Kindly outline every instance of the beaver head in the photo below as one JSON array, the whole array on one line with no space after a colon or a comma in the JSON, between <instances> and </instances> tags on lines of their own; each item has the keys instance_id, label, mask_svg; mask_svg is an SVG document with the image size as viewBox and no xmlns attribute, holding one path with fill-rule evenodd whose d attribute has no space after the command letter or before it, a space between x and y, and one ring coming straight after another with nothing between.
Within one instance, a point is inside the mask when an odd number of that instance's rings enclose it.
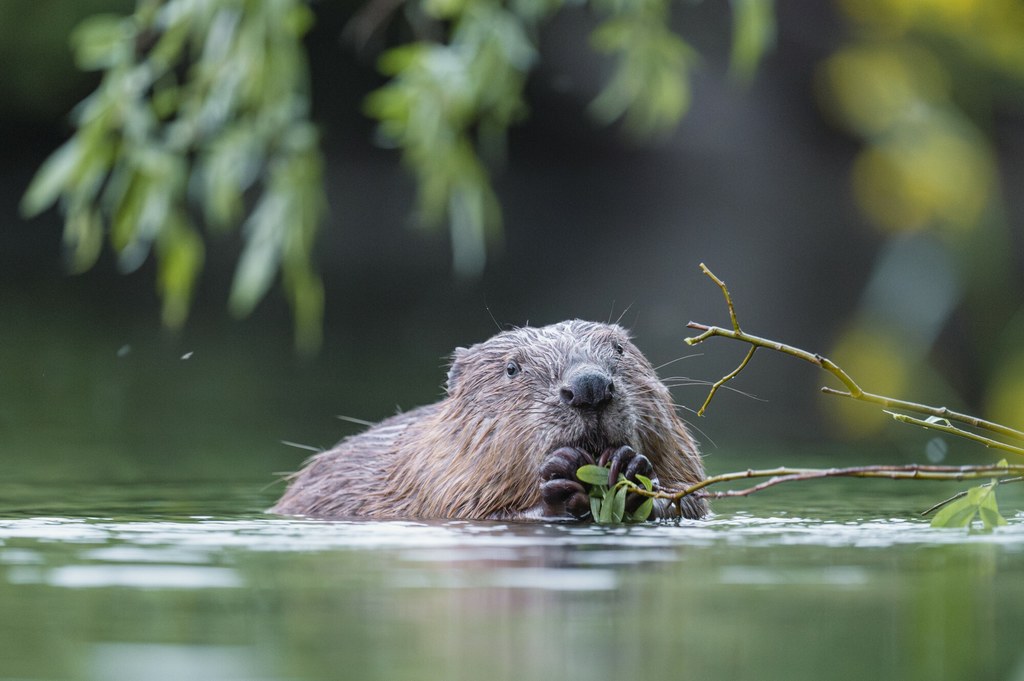
<instances>
[{"instance_id":1,"label":"beaver head","mask_svg":"<svg viewBox=\"0 0 1024 681\"><path fill-rule=\"evenodd\" d=\"M701 479L703 473L697 449L677 414L670 394L647 359L631 341L628 331L617 325L573 320L542 327L522 327L502 332L481 343L455 351L447 380L447 397L438 407L433 433L443 429L450 461L442 483L457 484L452 478L456 471L469 470L492 481L490 485L475 484L476 489L491 489L493 499L473 498L473 505L526 508L538 501L537 469L549 453L561 446L579 447L597 456L606 448L628 445L649 457L664 484L668 485Z\"/></svg>"},{"instance_id":2,"label":"beaver head","mask_svg":"<svg viewBox=\"0 0 1024 681\"><path fill-rule=\"evenodd\" d=\"M516 434L501 441L516 446L536 462L557 446L568 445L599 453L607 447L626 444L640 448L640 430L653 426L640 420L663 417L665 413L651 413L651 406L661 407L666 398L658 388L662 387L646 357L633 345L626 330L616 325L574 320L543 327L523 327L506 331L472 347L456 349L448 376L447 390L450 401L472 404L474 410L501 430Z\"/></svg>"}]
</instances>

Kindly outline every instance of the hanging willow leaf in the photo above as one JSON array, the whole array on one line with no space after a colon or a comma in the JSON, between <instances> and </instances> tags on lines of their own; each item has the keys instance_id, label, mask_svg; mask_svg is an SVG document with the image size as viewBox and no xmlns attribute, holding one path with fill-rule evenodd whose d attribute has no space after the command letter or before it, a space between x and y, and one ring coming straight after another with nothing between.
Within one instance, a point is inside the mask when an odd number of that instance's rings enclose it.
<instances>
[{"instance_id":1,"label":"hanging willow leaf","mask_svg":"<svg viewBox=\"0 0 1024 681\"><path fill-rule=\"evenodd\" d=\"M140 0L132 16L96 15L81 23L70 36L77 64L101 75L99 87L74 110L75 134L41 166L21 202L22 213L30 217L58 204L65 214L65 237L76 272L93 265L105 232L123 270L139 268L156 243L156 257L177 259L157 267L171 279L157 281L165 296L165 323L181 324L203 262L196 244L185 246L176 226L181 216L203 215L206 228L227 234L242 228L243 245L228 303L234 314L248 314L280 275L295 316L297 338L308 347L318 342L324 289L313 267L313 242L326 205L319 141L310 120L309 72L303 40L316 18L306 0ZM504 159L507 130L527 114L524 93L527 77L540 58L536 43L541 24L570 2L566 0L428 0L415 8L417 41L385 51L378 66L389 82L366 98L365 110L378 121L378 141L399 150L416 179L419 217L425 226L448 221L455 272L472 277L480 273L502 229L500 204L491 182L491 167ZM616 60L611 79L592 105L593 114L607 122L623 118L628 129L644 134L667 130L686 112L690 101L689 72L696 54L670 29L668 0L589 0L603 21L593 35L593 47ZM765 48L771 0L735 0L737 47L745 64ZM202 241L206 231L196 227L192 233Z\"/></svg>"},{"instance_id":2,"label":"hanging willow leaf","mask_svg":"<svg viewBox=\"0 0 1024 681\"><path fill-rule=\"evenodd\" d=\"M186 215L203 214L209 227L226 233L242 226L245 240L229 302L233 313L248 314L265 295L286 260L290 271L285 279L303 346L310 350L318 343L319 329L311 332L309 325L322 323L322 286L312 266L312 245L326 205L317 137L309 120L308 74L302 37L313 23L313 13L303 0L204 0L165 0L161 2L139 2L132 16L97 15L78 25L71 38L78 66L103 73L99 87L74 110L75 134L41 166L21 202L22 213L32 216L58 203L65 213L65 242L72 253L72 269L80 272L95 263L104 230L124 272L141 266L156 243L157 287L164 301L163 323L176 328L184 322L206 248L200 230L183 226ZM249 191L256 197L254 210L246 217Z\"/></svg>"},{"instance_id":3,"label":"hanging willow leaf","mask_svg":"<svg viewBox=\"0 0 1024 681\"><path fill-rule=\"evenodd\" d=\"M752 77L763 55L774 43L776 31L774 16L773 0L732 0L733 31L730 61L730 71L736 77L745 81Z\"/></svg>"},{"instance_id":4,"label":"hanging willow leaf","mask_svg":"<svg viewBox=\"0 0 1024 681\"><path fill-rule=\"evenodd\" d=\"M204 245L202 239L183 215L176 214L171 217L172 225L162 233L158 245L160 255L158 273L158 290L163 300L162 313L163 324L171 328L180 328L186 319L198 273L201 270L204 258Z\"/></svg>"},{"instance_id":5,"label":"hanging willow leaf","mask_svg":"<svg viewBox=\"0 0 1024 681\"><path fill-rule=\"evenodd\" d=\"M83 160L80 138L73 137L54 152L47 158L36 173L21 201L21 212L26 217L32 217L51 207L66 190L72 176Z\"/></svg>"}]
</instances>

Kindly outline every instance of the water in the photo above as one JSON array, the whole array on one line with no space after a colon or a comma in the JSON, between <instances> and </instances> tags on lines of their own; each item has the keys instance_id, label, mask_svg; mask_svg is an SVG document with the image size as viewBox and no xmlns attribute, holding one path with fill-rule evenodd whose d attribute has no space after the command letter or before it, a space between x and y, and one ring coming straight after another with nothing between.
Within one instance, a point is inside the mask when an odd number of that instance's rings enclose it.
<instances>
[{"instance_id":1,"label":"water","mask_svg":"<svg viewBox=\"0 0 1024 681\"><path fill-rule=\"evenodd\" d=\"M286 336L259 335L257 323L227 331L196 326L177 340L160 337L154 321L62 299L75 287L60 287L49 306L0 290L4 319L0 332L0 680L163 681L348 679L402 681L601 679L1024 679L1024 514L1024 491L1007 487L1000 495L1011 524L989 534L931 529L916 513L960 488L954 485L837 480L819 481L716 504L716 515L706 521L631 527L513 523L325 523L264 515L280 489L273 472L294 469L306 453L278 444L283 439L325 446L356 427L335 420L336 414L379 419L399 400L407 407L430 400L442 375L434 348L400 365L389 345L378 360L351 351L352 343L330 342L315 363L295 362ZM777 442L736 448L713 422L703 424L722 446L708 449L713 473L779 465L852 465L893 461L892 451L826 452L804 459ZM949 451L969 462L976 451ZM423 396L395 393L422 386Z\"/></svg>"},{"instance_id":2,"label":"water","mask_svg":"<svg viewBox=\"0 0 1024 681\"><path fill-rule=\"evenodd\" d=\"M314 522L263 515L276 492L253 482L210 481L205 483L0 485L0 679L391 679L621 679L625 678L756 679L1024 679L1024 655L1017 639L1024 621L1024 516L1011 517L1010 525L990 534L932 529L910 511L935 499L935 490L855 481L833 481L737 502L718 502L717 514L707 521L625 527L521 523Z\"/></svg>"}]
</instances>

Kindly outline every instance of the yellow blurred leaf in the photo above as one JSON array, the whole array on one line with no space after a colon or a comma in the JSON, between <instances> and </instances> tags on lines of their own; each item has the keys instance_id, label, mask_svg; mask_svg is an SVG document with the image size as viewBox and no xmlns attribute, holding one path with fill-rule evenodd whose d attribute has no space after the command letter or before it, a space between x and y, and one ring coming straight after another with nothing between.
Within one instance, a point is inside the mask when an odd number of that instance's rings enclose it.
<instances>
[{"instance_id":1,"label":"yellow blurred leaf","mask_svg":"<svg viewBox=\"0 0 1024 681\"><path fill-rule=\"evenodd\" d=\"M964 127L948 117L936 117L928 123L909 128L899 128L879 143L868 147L857 156L852 172L854 192L865 213L878 225L889 230L918 229L931 226L949 227L958 230L969 230L977 226L993 192L996 173L994 161L984 141L977 135L967 135Z\"/></svg>"},{"instance_id":2,"label":"yellow blurred leaf","mask_svg":"<svg viewBox=\"0 0 1024 681\"><path fill-rule=\"evenodd\" d=\"M887 334L885 330L861 323L853 325L844 331L829 355L866 391L897 397L906 394L909 381L909 371L908 362L913 353L905 344ZM849 437L864 437L877 432L888 425L888 420L879 417L878 409L849 400L831 399L824 403L840 432Z\"/></svg>"},{"instance_id":3,"label":"yellow blurred leaf","mask_svg":"<svg viewBox=\"0 0 1024 681\"><path fill-rule=\"evenodd\" d=\"M202 239L183 217L176 215L171 217L172 226L162 232L158 244L159 263L157 284L162 300L162 320L165 326L174 329L180 328L187 318L195 283L202 268L205 250Z\"/></svg>"},{"instance_id":4,"label":"yellow blurred leaf","mask_svg":"<svg viewBox=\"0 0 1024 681\"><path fill-rule=\"evenodd\" d=\"M730 70L734 76L744 81L752 78L762 57L774 44L776 30L773 0L732 0L733 32L730 60Z\"/></svg>"},{"instance_id":5,"label":"yellow blurred leaf","mask_svg":"<svg viewBox=\"0 0 1024 681\"><path fill-rule=\"evenodd\" d=\"M986 414L991 420L1017 427L1024 425L1024 348L1002 360L989 385L986 397Z\"/></svg>"}]
</instances>

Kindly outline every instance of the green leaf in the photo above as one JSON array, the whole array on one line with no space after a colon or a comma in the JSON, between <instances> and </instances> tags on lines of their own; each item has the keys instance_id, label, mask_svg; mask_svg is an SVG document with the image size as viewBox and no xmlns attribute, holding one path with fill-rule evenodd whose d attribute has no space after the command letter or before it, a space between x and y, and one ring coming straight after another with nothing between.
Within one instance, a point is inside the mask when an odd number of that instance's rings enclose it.
<instances>
[{"instance_id":1,"label":"green leaf","mask_svg":"<svg viewBox=\"0 0 1024 681\"><path fill-rule=\"evenodd\" d=\"M205 217L212 229L225 230L235 226L244 210L244 192L249 189L257 178L263 159L263 152L257 135L245 126L237 125L226 130L210 143L202 160Z\"/></svg>"},{"instance_id":2,"label":"green leaf","mask_svg":"<svg viewBox=\"0 0 1024 681\"><path fill-rule=\"evenodd\" d=\"M464 12L467 4L467 0L426 0L423 5L423 11L430 16L436 19L446 20L455 18Z\"/></svg>"},{"instance_id":3,"label":"green leaf","mask_svg":"<svg viewBox=\"0 0 1024 681\"><path fill-rule=\"evenodd\" d=\"M378 61L378 69L384 76L396 76L424 59L430 47L423 43L412 43L389 49L382 54Z\"/></svg>"},{"instance_id":4,"label":"green leaf","mask_svg":"<svg viewBox=\"0 0 1024 681\"><path fill-rule=\"evenodd\" d=\"M609 19L602 23L591 33L590 40L592 47L597 51L604 53L610 53L622 49L628 45L630 34L630 24L620 19Z\"/></svg>"},{"instance_id":5,"label":"green leaf","mask_svg":"<svg viewBox=\"0 0 1024 681\"><path fill-rule=\"evenodd\" d=\"M654 498L648 498L631 514L626 514L625 505L629 491L636 488L636 484L628 480L620 474L618 483L612 488L607 487L609 468L590 464L580 467L577 471L577 479L590 486L588 490L591 502L591 510L593 518L599 524L626 522L642 522L648 519L654 508ZM653 482L645 476L637 475L637 480L646 490L653 491Z\"/></svg>"},{"instance_id":6,"label":"green leaf","mask_svg":"<svg viewBox=\"0 0 1024 681\"><path fill-rule=\"evenodd\" d=\"M643 522L647 520L653 511L654 503L654 498L647 498L629 517L630 522Z\"/></svg>"},{"instance_id":7,"label":"green leaf","mask_svg":"<svg viewBox=\"0 0 1024 681\"><path fill-rule=\"evenodd\" d=\"M150 63L158 70L165 71L180 59L182 52L190 33L191 28L187 20L179 20L164 30L159 39L150 52L148 56Z\"/></svg>"},{"instance_id":8,"label":"green leaf","mask_svg":"<svg viewBox=\"0 0 1024 681\"><path fill-rule=\"evenodd\" d=\"M625 503L627 492L627 487L623 485L616 488L612 501L611 522L616 523L621 522L625 514Z\"/></svg>"},{"instance_id":9,"label":"green leaf","mask_svg":"<svg viewBox=\"0 0 1024 681\"><path fill-rule=\"evenodd\" d=\"M469 182L461 182L449 195L448 208L453 256L453 267L460 276L475 278L482 274L486 259L485 217L486 207L486 184L478 181L472 175Z\"/></svg>"},{"instance_id":10,"label":"green leaf","mask_svg":"<svg viewBox=\"0 0 1024 681\"><path fill-rule=\"evenodd\" d=\"M609 524L615 522L613 515L614 514L613 503L613 497L608 494L605 494L601 504L599 515L597 519L600 524Z\"/></svg>"},{"instance_id":11,"label":"green leaf","mask_svg":"<svg viewBox=\"0 0 1024 681\"><path fill-rule=\"evenodd\" d=\"M578 480L587 484L596 485L607 485L610 470L606 467L590 464L580 467L576 472L576 476Z\"/></svg>"},{"instance_id":12,"label":"green leaf","mask_svg":"<svg viewBox=\"0 0 1024 681\"><path fill-rule=\"evenodd\" d=\"M297 37L303 36L312 28L315 23L315 14L304 2L297 2L288 8L284 16L283 25L289 33Z\"/></svg>"},{"instance_id":13,"label":"green leaf","mask_svg":"<svg viewBox=\"0 0 1024 681\"><path fill-rule=\"evenodd\" d=\"M148 189L146 179L140 174L135 172L127 183L125 192L115 207L110 236L112 245L117 252L123 252L134 239L138 225L138 219L141 212L144 198Z\"/></svg>"},{"instance_id":14,"label":"green leaf","mask_svg":"<svg viewBox=\"0 0 1024 681\"><path fill-rule=\"evenodd\" d=\"M116 15L106 14L98 14L85 19L71 33L70 39L77 65L84 70L92 70L110 67L122 60L128 55L129 38L132 32L131 24L123 18Z\"/></svg>"},{"instance_id":15,"label":"green leaf","mask_svg":"<svg viewBox=\"0 0 1024 681\"><path fill-rule=\"evenodd\" d=\"M63 240L70 253L70 269L72 273L79 274L91 268L96 261L102 248L103 238L103 223L98 211L81 208L69 210L66 220Z\"/></svg>"},{"instance_id":16,"label":"green leaf","mask_svg":"<svg viewBox=\"0 0 1024 681\"><path fill-rule=\"evenodd\" d=\"M1006 520L997 509L999 508L994 509L987 506L981 506L979 509L979 515L986 530L992 530L996 527L1000 526L1004 526L1008 524Z\"/></svg>"},{"instance_id":17,"label":"green leaf","mask_svg":"<svg viewBox=\"0 0 1024 681\"><path fill-rule=\"evenodd\" d=\"M965 527L970 525L976 518L980 518L985 530L989 531L1008 523L999 511L995 492L998 485L998 481L990 483L969 489L965 496L949 503L936 514L931 523L932 527Z\"/></svg>"},{"instance_id":18,"label":"green leaf","mask_svg":"<svg viewBox=\"0 0 1024 681\"><path fill-rule=\"evenodd\" d=\"M246 224L247 243L235 272L229 299L229 306L233 314L239 317L248 315L265 294L276 276L281 258L283 231L280 225L291 224L287 199L276 193L269 193L263 197Z\"/></svg>"},{"instance_id":19,"label":"green leaf","mask_svg":"<svg viewBox=\"0 0 1024 681\"><path fill-rule=\"evenodd\" d=\"M980 517L986 530L991 530L996 527L1006 525L1007 522L1000 512L998 506L996 495L996 488L999 481L996 481L983 487L988 491L983 495L978 507Z\"/></svg>"},{"instance_id":20,"label":"green leaf","mask_svg":"<svg viewBox=\"0 0 1024 681\"><path fill-rule=\"evenodd\" d=\"M72 176L83 160L82 148L77 137L73 137L54 152L46 159L33 178L21 202L20 209L23 216L32 217L52 206L60 195L67 187Z\"/></svg>"},{"instance_id":21,"label":"green leaf","mask_svg":"<svg viewBox=\"0 0 1024 681\"><path fill-rule=\"evenodd\" d=\"M601 122L608 123L623 117L626 127L635 134L644 136L663 131L676 124L689 106L690 99L689 68L697 53L667 27L667 4L663 2L623 3L616 16L604 22L592 34L591 43L597 51L617 54L618 63L609 82L591 103L589 112Z\"/></svg>"},{"instance_id":22,"label":"green leaf","mask_svg":"<svg viewBox=\"0 0 1024 681\"><path fill-rule=\"evenodd\" d=\"M159 265L158 270L158 289L163 299L162 320L165 326L174 329L180 328L186 320L193 290L204 260L204 246L201 238L182 216L176 215L170 218L171 226L163 234L158 246Z\"/></svg>"},{"instance_id":23,"label":"green leaf","mask_svg":"<svg viewBox=\"0 0 1024 681\"><path fill-rule=\"evenodd\" d=\"M764 53L772 47L775 39L776 29L774 15L773 0L732 0L733 30L730 70L734 76L748 81L753 75Z\"/></svg>"},{"instance_id":24,"label":"green leaf","mask_svg":"<svg viewBox=\"0 0 1024 681\"><path fill-rule=\"evenodd\" d=\"M969 495L949 503L936 513L931 522L931 526L937 528L949 528L966 527L972 522L977 513L977 505L971 500Z\"/></svg>"},{"instance_id":25,"label":"green leaf","mask_svg":"<svg viewBox=\"0 0 1024 681\"><path fill-rule=\"evenodd\" d=\"M314 354L322 345L322 329L324 302L324 293L322 281L313 271L310 263L305 260L298 264L287 263L285 270L285 284L295 321L295 343L298 350L306 354Z\"/></svg>"}]
</instances>

